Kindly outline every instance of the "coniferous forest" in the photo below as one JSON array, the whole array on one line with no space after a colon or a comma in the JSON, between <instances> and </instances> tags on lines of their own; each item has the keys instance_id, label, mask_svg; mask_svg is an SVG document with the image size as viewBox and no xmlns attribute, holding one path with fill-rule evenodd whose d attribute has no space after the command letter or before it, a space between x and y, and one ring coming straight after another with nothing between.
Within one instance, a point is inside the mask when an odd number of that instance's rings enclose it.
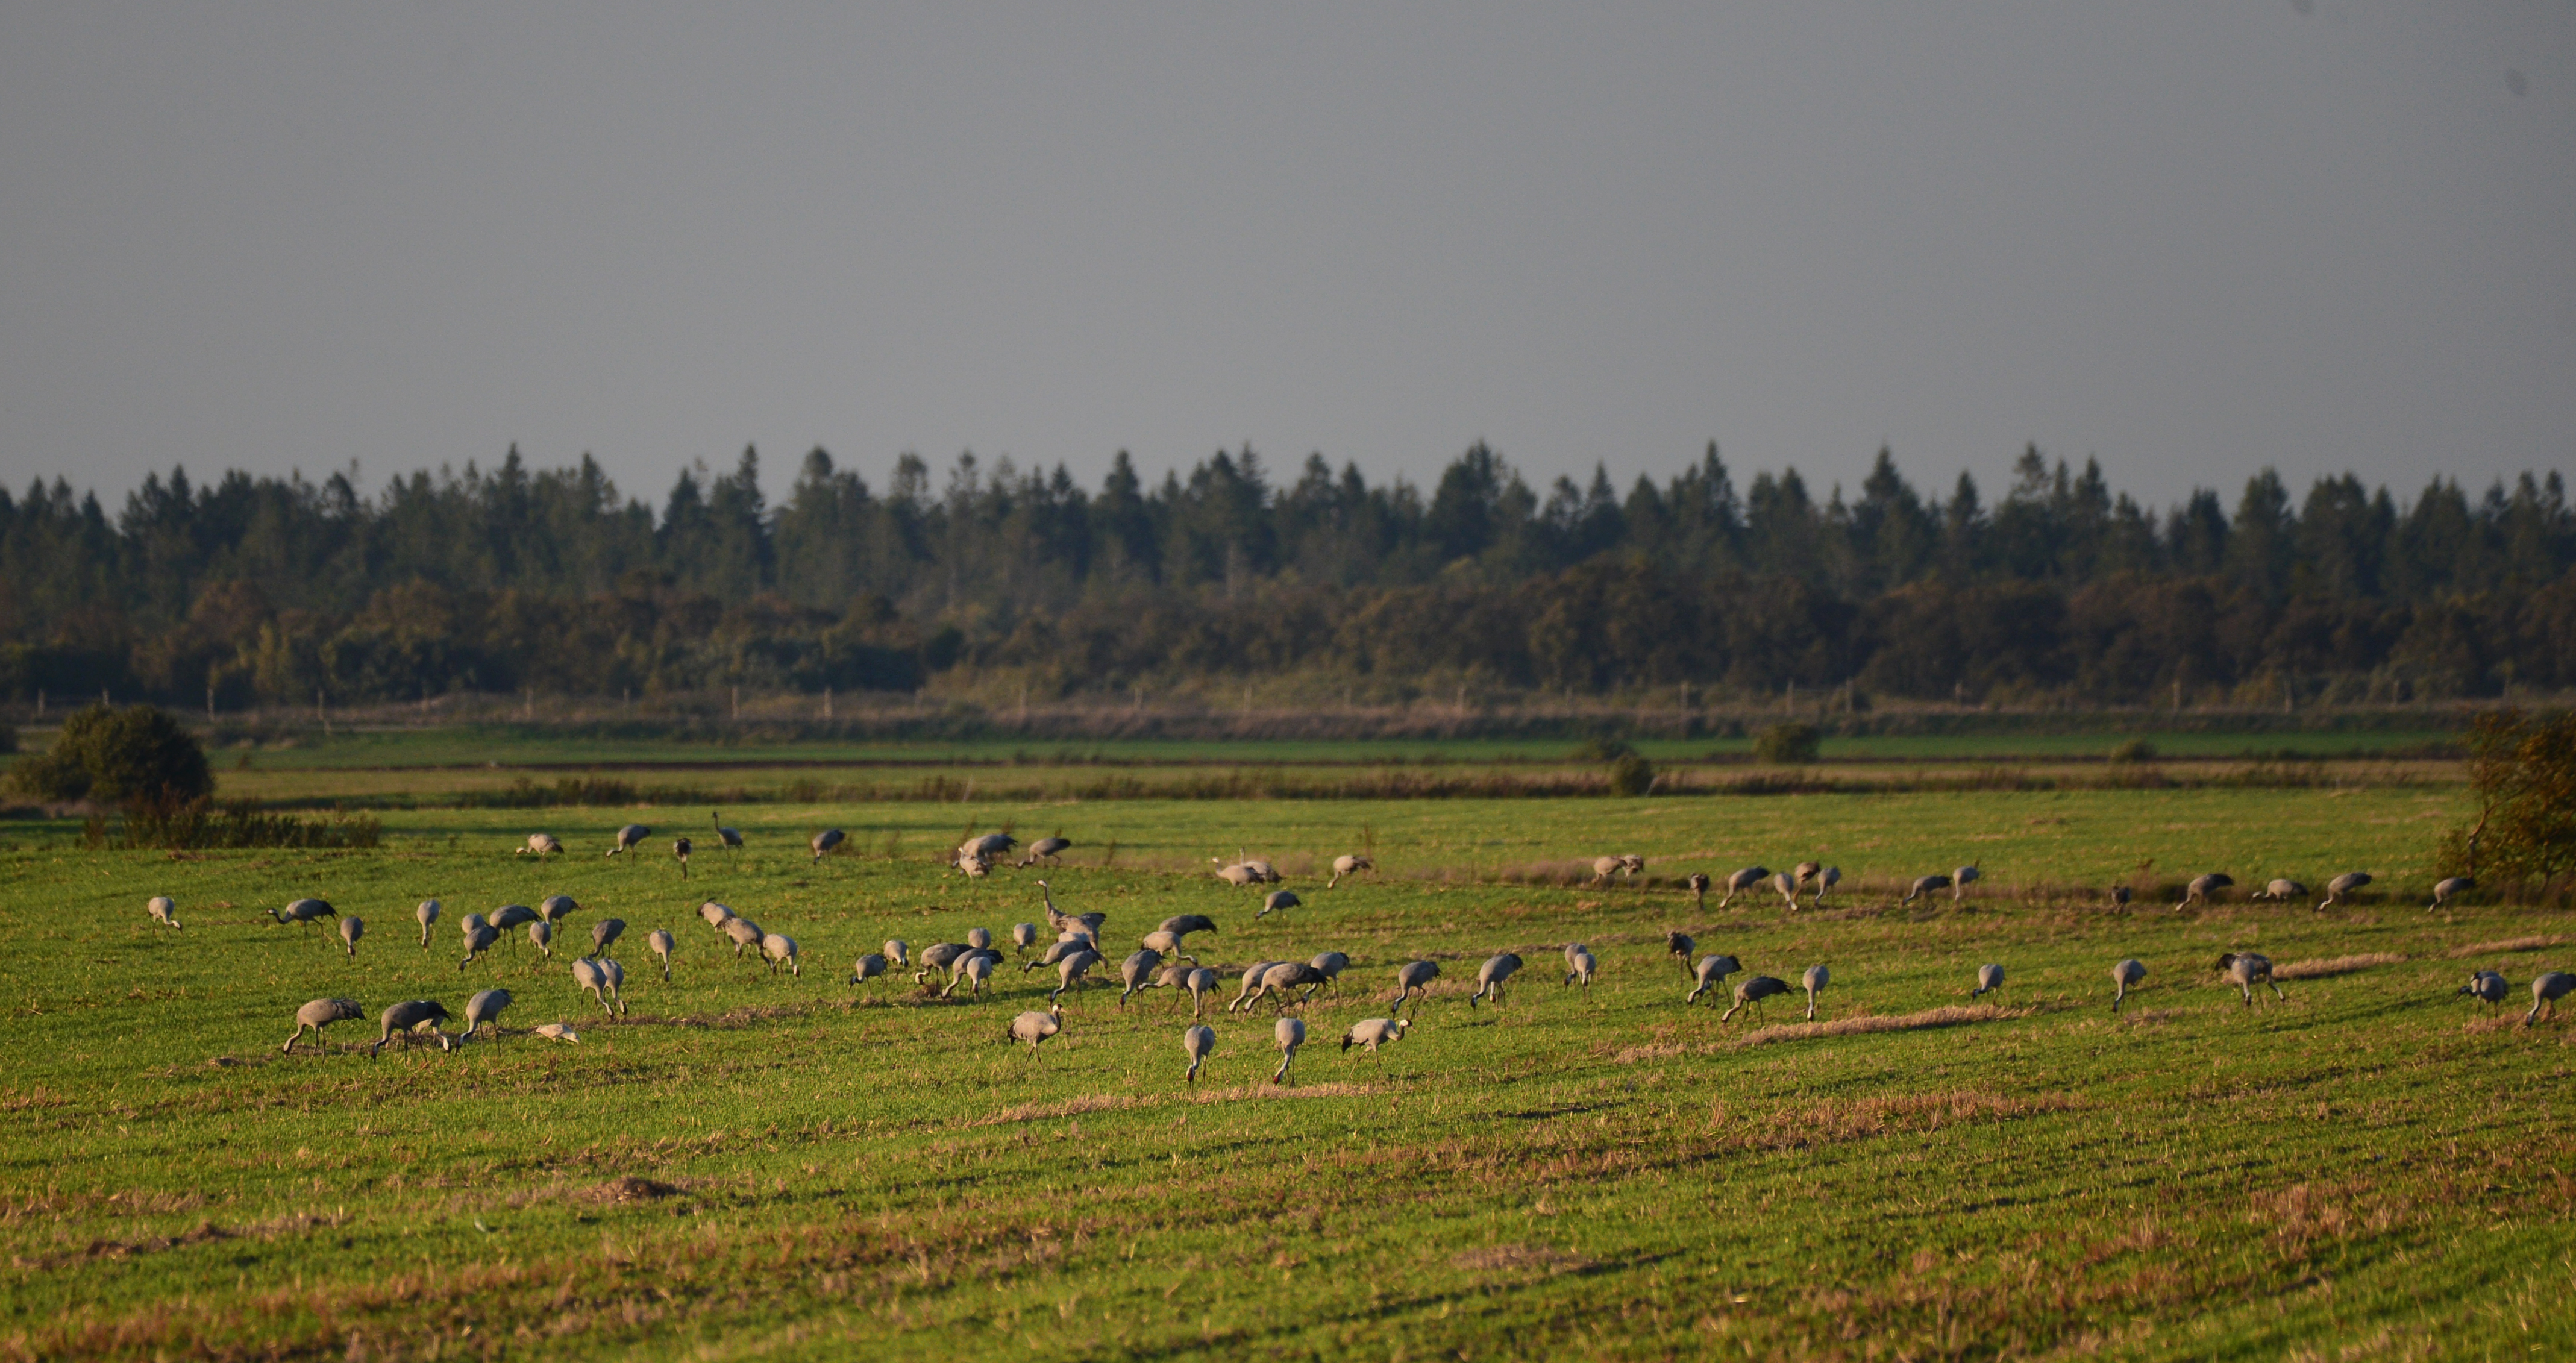
<instances>
[{"instance_id":1,"label":"coniferous forest","mask_svg":"<svg viewBox=\"0 0 2576 1363\"><path fill-rule=\"evenodd\" d=\"M1858 489L1815 490L1792 469L1737 483L1714 446L1677 477L1535 488L1481 444L1456 458L1428 491L1311 457L1287 480L1247 448L1146 483L1123 452L1096 491L1053 472L961 455L942 476L907 454L881 488L816 449L773 502L753 450L728 471L683 470L658 509L619 491L594 463L535 471L513 450L494 467L409 473L368 496L353 478L152 477L112 513L62 480L0 495L0 696L144 696L194 706L408 701L476 691L588 697L760 690L915 690L940 677L1010 677L1044 698L1296 678L1391 694L1450 682L1584 696L1691 683L1713 697L1847 687L1851 696L2025 704L2358 703L2526 694L2576 687L2576 522L2557 471L2472 493L2442 478L2408 496L2343 476L2297 491L2265 469L2229 500L2213 490L2156 510L2032 448L1997 496L1964 475L1937 494L1913 487L1885 451Z\"/></svg>"}]
</instances>

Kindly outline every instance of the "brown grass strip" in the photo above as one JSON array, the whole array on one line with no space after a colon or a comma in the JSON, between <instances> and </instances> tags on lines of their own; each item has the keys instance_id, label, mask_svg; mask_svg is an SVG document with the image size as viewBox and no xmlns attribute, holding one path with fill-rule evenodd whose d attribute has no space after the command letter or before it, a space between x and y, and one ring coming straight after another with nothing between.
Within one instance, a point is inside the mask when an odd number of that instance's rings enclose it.
<instances>
[{"instance_id":1,"label":"brown grass strip","mask_svg":"<svg viewBox=\"0 0 2576 1363\"><path fill-rule=\"evenodd\" d=\"M986 1118L963 1124L974 1127L1074 1116L1090 1112L1128 1109L1142 1105L1149 1100L1126 1095L1097 1094L1080 1096L1054 1102L1022 1104L1003 1109Z\"/></svg>"},{"instance_id":2,"label":"brown grass strip","mask_svg":"<svg viewBox=\"0 0 2576 1363\"><path fill-rule=\"evenodd\" d=\"M1950 1027L2025 1017L2037 1010L2030 1008L2011 1008L1988 1004L1947 1005L1903 1015L1862 1015L1820 1022L1803 1022L1762 1027L1735 1039L1730 1045L1737 1048L1816 1038Z\"/></svg>"},{"instance_id":3,"label":"brown grass strip","mask_svg":"<svg viewBox=\"0 0 2576 1363\"><path fill-rule=\"evenodd\" d=\"M2494 954L2536 951L2566 944L2571 939L2562 935L2533 935L2467 945L2450 950L2447 954L2452 959L2463 959Z\"/></svg>"},{"instance_id":4,"label":"brown grass strip","mask_svg":"<svg viewBox=\"0 0 2576 1363\"><path fill-rule=\"evenodd\" d=\"M1284 1099L1369 1096L1380 1091L1376 1085L1334 1082L1317 1084L1301 1084L1283 1087L1262 1083L1249 1084L1238 1088L1204 1090L1193 1095L1193 1101L1201 1103L1224 1102L1251 1099Z\"/></svg>"},{"instance_id":5,"label":"brown grass strip","mask_svg":"<svg viewBox=\"0 0 2576 1363\"><path fill-rule=\"evenodd\" d=\"M2274 967L2273 976L2275 980L2286 981L2323 978L2351 973L2381 966L2405 963L2409 957L2395 953L2367 953L2292 962Z\"/></svg>"}]
</instances>

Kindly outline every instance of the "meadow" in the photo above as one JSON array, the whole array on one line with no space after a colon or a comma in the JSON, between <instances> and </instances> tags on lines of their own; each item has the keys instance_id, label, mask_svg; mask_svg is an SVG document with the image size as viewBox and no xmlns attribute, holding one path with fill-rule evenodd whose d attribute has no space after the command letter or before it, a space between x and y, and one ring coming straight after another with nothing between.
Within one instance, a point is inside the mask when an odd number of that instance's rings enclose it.
<instances>
[{"instance_id":1,"label":"meadow","mask_svg":"<svg viewBox=\"0 0 2576 1363\"><path fill-rule=\"evenodd\" d=\"M2426 912L2434 835L2466 811L2456 783L2289 789L2054 790L1670 799L764 804L725 811L749 847L717 852L705 808L387 811L378 849L312 853L82 850L70 825L26 821L0 835L0 924L11 940L0 1354L12 1357L904 1357L1004 1350L1036 1357L2530 1357L2576 1344L2576 1153L2568 1143L2576 1015L2519 1026L2533 974L2576 964L2569 914L2485 902ZM1337 948L1355 961L1341 988L1298 1008L1314 1039L1277 1086L1270 1013L1212 1016L1220 1047L1197 1085L1183 1081L1186 997L1068 994L1064 1032L1035 1053L1002 1041L1011 1014L1044 1004L1052 973L1002 969L992 998L938 1000L905 979L850 987L849 960L892 936L920 945L1041 918L1038 876L1067 910L1104 910L1113 955L1170 913L1214 916L1198 952L1219 968ZM620 916L631 1013L613 1021L521 939L460 971L456 918L561 891L581 900L564 940ZM1723 1024L1664 952L1672 928L1776 977L1831 966L1815 1028L1797 996ZM377 1008L500 985L516 993L501 1041L365 1052ZM2204 869L2322 881L2353 867L2380 877L2358 904L2172 908L2171 886ZM1847 871L1834 901L1793 915L1764 893L1696 910L1677 877L1815 855ZM939 862L964 830L1074 837L1063 866L964 880ZM1376 1058L1336 1046L1352 1021L1386 1015L1394 966L1421 957L1444 970L1413 1031ZM742 961L694 913L710 897L801 942L801 978ZM1206 873L1241 850L1276 859L1305 904L1273 916ZM308 894L368 921L353 961L327 929L275 926L262 911ZM2210 968L2221 950L2263 950L2293 976L2249 1007ZM371 1015L282 1056L298 1003L356 997ZM1893 885L1970 860L1985 872L1969 897L1896 905ZM1507 949L1528 963L1497 1006L1466 1003L1477 963ZM1601 852L1645 855L1645 883L1565 884ZM2518 988L2503 1012L2454 995L2469 968L2502 969ZM1560 984L1564 942L1590 943L1603 967L1590 990ZM1366 845L1381 869L1327 892L1320 867ZM2128 955L2152 974L2115 1016L2106 969ZM681 941L674 979L662 982L641 937L666 925ZM628 818L660 826L635 857L601 855ZM434 895L447 911L424 951L410 908ZM512 850L541 828L569 847L542 864ZM2000 996L1965 997L1984 961L2008 967ZM802 844L825 825L851 840L817 865ZM142 904L173 895L184 929L156 929ZM667 850L673 832L700 844L686 880ZM582 1039L550 1043L526 1029L560 1019ZM2104 901L2114 879L2145 892L2127 911Z\"/></svg>"}]
</instances>

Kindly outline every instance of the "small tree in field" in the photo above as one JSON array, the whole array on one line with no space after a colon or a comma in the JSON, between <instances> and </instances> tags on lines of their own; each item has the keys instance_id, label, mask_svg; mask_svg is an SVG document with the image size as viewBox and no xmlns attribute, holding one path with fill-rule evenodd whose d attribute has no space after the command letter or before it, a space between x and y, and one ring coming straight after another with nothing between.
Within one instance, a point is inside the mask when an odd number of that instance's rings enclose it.
<instances>
[{"instance_id":1,"label":"small tree in field","mask_svg":"<svg viewBox=\"0 0 2576 1363\"><path fill-rule=\"evenodd\" d=\"M55 743L42 755L20 762L10 770L10 780L23 794L49 801L89 800L136 809L173 810L209 795L215 783L198 740L165 712L145 704L114 711L103 704L90 706L67 718Z\"/></svg>"},{"instance_id":2,"label":"small tree in field","mask_svg":"<svg viewBox=\"0 0 2576 1363\"><path fill-rule=\"evenodd\" d=\"M2508 708L2480 715L2468 736L2470 776L2480 811L2474 826L2445 833L2438 857L2444 871L2491 878L2516 878L2541 884L2576 870L2576 712L2532 717Z\"/></svg>"}]
</instances>

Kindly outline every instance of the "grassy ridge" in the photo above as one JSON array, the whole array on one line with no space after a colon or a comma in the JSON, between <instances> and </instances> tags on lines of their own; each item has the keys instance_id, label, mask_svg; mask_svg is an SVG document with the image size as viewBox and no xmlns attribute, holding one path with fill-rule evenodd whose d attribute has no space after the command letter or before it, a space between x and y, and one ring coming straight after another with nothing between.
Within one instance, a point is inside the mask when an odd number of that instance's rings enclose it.
<instances>
[{"instance_id":1,"label":"grassy ridge","mask_svg":"<svg viewBox=\"0 0 2576 1363\"><path fill-rule=\"evenodd\" d=\"M10 1252L0 1350L12 1354L845 1354L857 1344L909 1356L983 1346L1065 1358L1278 1351L1322 1356L2105 1352L2146 1357L2563 1349L2576 1176L2563 1100L2573 1025L2514 1028L2449 995L2466 967L2568 968L2570 929L2565 918L2483 907L2436 917L2397 897L2330 914L2255 906L2124 915L2013 889L2220 868L2311 879L2358 864L2405 893L2457 792L2123 792L1695 801L743 809L753 852L682 882L657 837L636 864L597 855L617 811L393 814L384 851L344 854L20 853L1 857L0 922L18 947L0 1233ZM1001 999L971 1005L840 985L849 956L895 934L918 945L1037 916L1030 872L965 883L928 863L968 820L1083 840L1051 881L1067 907L1105 909L1119 944L1175 911L1217 915L1211 964L1342 949L1357 959L1346 994L1302 1009L1316 1038L1289 1089L1270 1089L1269 1017L1226 1019L1208 1082L1183 1085L1174 1001L1080 997L1063 1036L1034 1057L997 1039L1042 976L1004 972ZM1597 851L1642 851L1657 875L1814 851L1875 882L1981 855L1991 878L1976 908L1886 912L1872 896L1792 920L1769 904L1695 916L1677 893L1495 885L1494 875ZM1681 925L1768 974L1832 965L1825 1017L1909 1018L1959 1006L1981 960L2011 967L2001 1009L1934 1027L1773 1038L1686 1009L1660 934ZM448 1000L498 981L519 993L512 1028L563 1017L585 1038L353 1057L343 1023L328 1055L278 1056L295 1004L317 995ZM634 1014L614 1027L522 943L459 973L455 918L561 889L585 901L566 935L622 915ZM1351 846L1372 829L1385 873L1256 924L1250 898L1180 869L1244 845L1295 870ZM1444 990L1379 1064L1331 1049L1350 1020L1382 1014L1390 966L1420 954L1444 961ZM2247 1009L2205 969L2217 950L2252 946L2283 962L2392 957L2288 985L2289 1003ZM801 981L738 965L689 911L710 894L804 943ZM320 892L371 923L354 964L323 933L269 926L253 907ZM1501 1009L1460 1002L1476 960L1508 947L1529 964ZM1556 984L1556 946L1588 940L1606 969L1589 996ZM2156 972L2126 1015L2108 1014L2106 966L2131 954ZM793 848L828 820L868 854L811 866ZM533 826L563 834L577 854L539 868L506 849ZM666 923L683 941L678 979L663 985L639 939ZM407 910L434 893L449 910L424 954ZM176 894L185 931L150 929L140 899Z\"/></svg>"}]
</instances>

